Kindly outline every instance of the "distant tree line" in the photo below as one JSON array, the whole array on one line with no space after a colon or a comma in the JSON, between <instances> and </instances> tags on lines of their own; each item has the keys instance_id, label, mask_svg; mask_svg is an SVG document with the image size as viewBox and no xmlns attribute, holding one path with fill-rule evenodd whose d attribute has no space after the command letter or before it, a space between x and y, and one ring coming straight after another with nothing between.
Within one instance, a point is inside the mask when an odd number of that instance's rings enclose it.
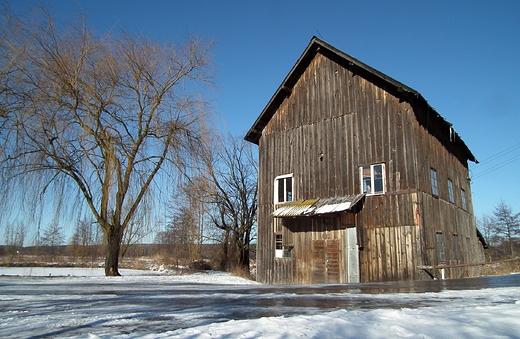
<instances>
[{"instance_id":1,"label":"distant tree line","mask_svg":"<svg viewBox=\"0 0 520 339\"><path fill-rule=\"evenodd\" d=\"M489 246L489 253L492 260L497 260L507 258L515 258L520 252L520 213L515 213L510 206L503 201L500 201L494 208L492 215L484 215L479 219L477 221L478 226Z\"/></svg>"}]
</instances>

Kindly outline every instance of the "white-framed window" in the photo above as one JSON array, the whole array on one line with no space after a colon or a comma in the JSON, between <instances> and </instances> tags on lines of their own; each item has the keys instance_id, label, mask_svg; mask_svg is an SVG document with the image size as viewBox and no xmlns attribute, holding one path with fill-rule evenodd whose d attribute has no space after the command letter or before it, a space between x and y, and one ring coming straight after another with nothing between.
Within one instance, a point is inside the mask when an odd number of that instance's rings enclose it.
<instances>
[{"instance_id":1,"label":"white-framed window","mask_svg":"<svg viewBox=\"0 0 520 339\"><path fill-rule=\"evenodd\" d=\"M275 233L275 257L278 258L292 258L292 253L293 247L291 246L284 246L283 243L283 235L279 233Z\"/></svg>"},{"instance_id":2,"label":"white-framed window","mask_svg":"<svg viewBox=\"0 0 520 339\"><path fill-rule=\"evenodd\" d=\"M463 210L467 210L467 208L466 193L464 189L461 189L461 198L462 208Z\"/></svg>"},{"instance_id":3,"label":"white-framed window","mask_svg":"<svg viewBox=\"0 0 520 339\"><path fill-rule=\"evenodd\" d=\"M431 185L432 191L432 195L436 197L438 197L438 186L437 173L435 169L431 168L430 171Z\"/></svg>"},{"instance_id":4,"label":"white-framed window","mask_svg":"<svg viewBox=\"0 0 520 339\"><path fill-rule=\"evenodd\" d=\"M449 201L452 203L456 202L455 201L454 193L454 189L452 180L448 179L448 185Z\"/></svg>"},{"instance_id":5,"label":"white-framed window","mask_svg":"<svg viewBox=\"0 0 520 339\"><path fill-rule=\"evenodd\" d=\"M275 257L281 258L282 256L283 258L283 249L282 234L275 234Z\"/></svg>"},{"instance_id":6,"label":"white-framed window","mask_svg":"<svg viewBox=\"0 0 520 339\"><path fill-rule=\"evenodd\" d=\"M372 165L368 165L360 167L360 176L362 192L368 195L384 194L386 192L385 171L385 164L376 164Z\"/></svg>"},{"instance_id":7,"label":"white-framed window","mask_svg":"<svg viewBox=\"0 0 520 339\"><path fill-rule=\"evenodd\" d=\"M275 177L274 190L274 200L275 204L280 203L286 202L293 201L293 174L286 174L288 175L283 175Z\"/></svg>"}]
</instances>

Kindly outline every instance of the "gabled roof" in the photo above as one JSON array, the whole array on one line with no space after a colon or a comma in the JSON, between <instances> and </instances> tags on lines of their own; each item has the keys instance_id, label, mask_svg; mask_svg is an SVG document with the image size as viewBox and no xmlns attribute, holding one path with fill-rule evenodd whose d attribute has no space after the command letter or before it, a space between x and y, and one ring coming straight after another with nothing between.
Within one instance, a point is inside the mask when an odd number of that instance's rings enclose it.
<instances>
[{"instance_id":1,"label":"gabled roof","mask_svg":"<svg viewBox=\"0 0 520 339\"><path fill-rule=\"evenodd\" d=\"M438 114L427 102L420 93L396 80L378 71L314 36L303 53L277 90L246 135L244 139L258 145L263 130L283 102L291 93L295 85L316 55L320 53L348 69L356 75L364 78L404 101L408 102L413 107L418 121L450 151L462 161L478 162L466 145L453 129L451 124Z\"/></svg>"}]
</instances>

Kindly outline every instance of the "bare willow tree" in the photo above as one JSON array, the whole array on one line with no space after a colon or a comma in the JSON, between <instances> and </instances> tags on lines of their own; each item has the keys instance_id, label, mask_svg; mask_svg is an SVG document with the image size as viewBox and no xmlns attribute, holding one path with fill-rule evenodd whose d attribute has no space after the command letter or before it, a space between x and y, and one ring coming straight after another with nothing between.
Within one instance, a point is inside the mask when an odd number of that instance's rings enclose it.
<instances>
[{"instance_id":1,"label":"bare willow tree","mask_svg":"<svg viewBox=\"0 0 520 339\"><path fill-rule=\"evenodd\" d=\"M118 264L123 236L126 229L143 218L142 214L153 213L153 204L161 203L160 190L167 184L157 179L168 177L157 173L168 173L185 168L199 148L204 134L204 123L208 110L199 90L212 82L212 71L209 55L210 45L190 36L181 46L128 34L97 36L87 25L85 20L71 24L59 24L44 10L40 20L33 19L23 26L23 34L10 33L12 15L5 17L2 29L7 40L0 45L0 57L6 55L16 63L15 71L7 81L4 73L0 82L8 84L9 91L2 95L2 107L21 102L20 108L3 115L2 138L6 148L2 153L1 165L11 187L28 192L23 197L28 200L53 192L51 199L59 200L59 205L76 204L67 210L71 215L82 210L78 205L85 206L103 231L106 244L105 275L119 275ZM17 60L11 49L18 51L23 45L25 59Z\"/></svg>"},{"instance_id":2,"label":"bare willow tree","mask_svg":"<svg viewBox=\"0 0 520 339\"><path fill-rule=\"evenodd\" d=\"M0 136L2 143L0 143L0 154L4 155L7 148L5 140L8 130L9 122L12 117L12 113L23 107L23 103L20 96L15 94L15 88L19 86L18 82L19 78L18 75L22 72L27 52L26 44L23 38L23 23L17 18L11 15L7 15L1 18L0 29ZM6 176L1 174L0 179L1 188L5 186L3 180ZM7 13L9 8L0 8L0 9Z\"/></svg>"},{"instance_id":3,"label":"bare willow tree","mask_svg":"<svg viewBox=\"0 0 520 339\"><path fill-rule=\"evenodd\" d=\"M257 161L251 146L239 137L229 137L220 139L209 148L204 158L207 183L207 194L213 206L213 211L211 218L213 225L222 231L224 235L223 243L224 247L224 259L223 264L248 270L250 261L250 246L256 235L255 233L257 205Z\"/></svg>"}]
</instances>

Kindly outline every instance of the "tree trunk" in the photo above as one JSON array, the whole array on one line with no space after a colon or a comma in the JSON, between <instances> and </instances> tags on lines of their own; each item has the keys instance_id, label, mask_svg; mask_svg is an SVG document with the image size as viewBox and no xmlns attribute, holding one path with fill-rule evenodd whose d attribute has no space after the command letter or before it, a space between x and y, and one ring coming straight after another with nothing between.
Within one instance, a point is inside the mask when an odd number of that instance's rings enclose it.
<instances>
[{"instance_id":1,"label":"tree trunk","mask_svg":"<svg viewBox=\"0 0 520 339\"><path fill-rule=\"evenodd\" d=\"M243 247L242 247L239 252L240 252L239 265L243 268L249 269L249 251L247 248Z\"/></svg>"},{"instance_id":2,"label":"tree trunk","mask_svg":"<svg viewBox=\"0 0 520 339\"><path fill-rule=\"evenodd\" d=\"M228 267L229 257L228 258L229 254L229 229L226 228L225 233L225 238L223 244L223 256L222 260L220 264L220 270L225 271L226 271Z\"/></svg>"},{"instance_id":3,"label":"tree trunk","mask_svg":"<svg viewBox=\"0 0 520 339\"><path fill-rule=\"evenodd\" d=\"M105 276L120 276L118 268L118 264L120 251L120 247L122 240L122 234L121 227L115 226L111 226L106 233L106 244L105 271Z\"/></svg>"}]
</instances>

